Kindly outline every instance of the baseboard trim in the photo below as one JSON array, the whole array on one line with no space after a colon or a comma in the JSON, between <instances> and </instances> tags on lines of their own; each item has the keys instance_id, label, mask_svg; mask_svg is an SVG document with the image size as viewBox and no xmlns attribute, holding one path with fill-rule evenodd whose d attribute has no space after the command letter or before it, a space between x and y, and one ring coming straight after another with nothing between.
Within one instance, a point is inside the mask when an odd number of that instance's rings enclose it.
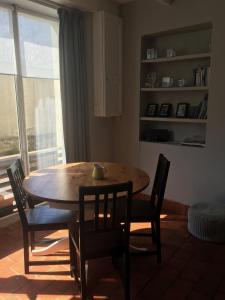
<instances>
[{"instance_id":1,"label":"baseboard trim","mask_svg":"<svg viewBox=\"0 0 225 300\"><path fill-rule=\"evenodd\" d=\"M0 218L0 228L3 228L15 223L19 221L19 216L17 212L12 214L11 214Z\"/></svg>"},{"instance_id":2,"label":"baseboard trim","mask_svg":"<svg viewBox=\"0 0 225 300\"><path fill-rule=\"evenodd\" d=\"M172 200L166 199L164 199L163 207L163 211L166 212L168 212L183 216L187 216L187 214L189 206Z\"/></svg>"}]
</instances>

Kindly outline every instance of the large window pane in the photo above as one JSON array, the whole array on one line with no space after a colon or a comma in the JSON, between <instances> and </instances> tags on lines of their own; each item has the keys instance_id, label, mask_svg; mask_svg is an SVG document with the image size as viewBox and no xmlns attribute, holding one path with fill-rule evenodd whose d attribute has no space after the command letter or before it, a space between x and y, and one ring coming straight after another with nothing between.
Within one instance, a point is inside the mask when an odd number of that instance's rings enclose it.
<instances>
[{"instance_id":1,"label":"large window pane","mask_svg":"<svg viewBox=\"0 0 225 300\"><path fill-rule=\"evenodd\" d=\"M59 163L64 161L63 152L62 117L60 95L60 87L59 80L25 78L23 79L24 91L25 109L28 144L28 148L31 167L33 169L42 168Z\"/></svg>"},{"instance_id":2,"label":"large window pane","mask_svg":"<svg viewBox=\"0 0 225 300\"><path fill-rule=\"evenodd\" d=\"M0 75L0 86L1 96L0 100L1 104L0 115L0 216L4 215L8 213L12 212L13 206L13 196L11 191L11 187L8 181L8 178L6 170L9 166L15 159L19 157L19 143L18 134L17 117L16 102L15 83L13 75Z\"/></svg>"},{"instance_id":3,"label":"large window pane","mask_svg":"<svg viewBox=\"0 0 225 300\"><path fill-rule=\"evenodd\" d=\"M13 197L7 174L5 169L14 161L21 156L19 144L25 150L28 145L28 152L23 151L22 159L26 163L28 157L30 164L30 171L65 162L63 134L62 131L62 118L59 73L58 32L58 21L53 19L43 18L34 16L27 13L17 12L17 10L0 7L0 89L1 93L0 102L0 192L0 216L11 211L12 207ZM12 25L17 17L19 32L12 29L17 27ZM16 56L14 44L18 39L19 45L15 44L21 57ZM17 70L16 66L21 66L22 69ZM23 77L22 84L19 76ZM20 130L18 130L18 124L20 124ZM26 139L28 143L26 146Z\"/></svg>"},{"instance_id":4,"label":"large window pane","mask_svg":"<svg viewBox=\"0 0 225 300\"><path fill-rule=\"evenodd\" d=\"M62 129L62 117L60 91L59 72L58 34L58 22L48 19L38 17L22 13L18 13L19 23L19 36L21 55L22 72L23 78L24 97L26 124L26 132L27 136L30 166L31 170L42 168L59 163L64 162L64 149Z\"/></svg>"},{"instance_id":5,"label":"large window pane","mask_svg":"<svg viewBox=\"0 0 225 300\"><path fill-rule=\"evenodd\" d=\"M14 47L13 32L12 27L11 10L5 9L0 7L0 73L11 74L16 74L16 69L15 56Z\"/></svg>"},{"instance_id":6,"label":"large window pane","mask_svg":"<svg viewBox=\"0 0 225 300\"><path fill-rule=\"evenodd\" d=\"M59 69L58 46L58 22L56 22L46 19L21 13L19 13L19 38L20 42L21 56L22 70L23 76L28 77L50 78L59 79Z\"/></svg>"},{"instance_id":7,"label":"large window pane","mask_svg":"<svg viewBox=\"0 0 225 300\"><path fill-rule=\"evenodd\" d=\"M19 152L18 129L17 121L16 100L15 87L14 76L10 75L0 75L0 82L1 98L0 121L0 157L18 154Z\"/></svg>"}]
</instances>

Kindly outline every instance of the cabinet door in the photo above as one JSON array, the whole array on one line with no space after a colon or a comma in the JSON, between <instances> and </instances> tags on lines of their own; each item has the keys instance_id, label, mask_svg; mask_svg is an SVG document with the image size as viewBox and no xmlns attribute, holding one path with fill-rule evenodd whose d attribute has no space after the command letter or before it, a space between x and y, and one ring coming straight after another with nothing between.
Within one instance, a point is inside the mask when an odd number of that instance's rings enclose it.
<instances>
[{"instance_id":1,"label":"cabinet door","mask_svg":"<svg viewBox=\"0 0 225 300\"><path fill-rule=\"evenodd\" d=\"M121 58L122 50L121 42L122 24L121 19L114 15L102 11L96 13L94 17L94 56L95 96L95 116L109 117L121 115L122 111L122 70L121 72L122 66Z\"/></svg>"}]
</instances>

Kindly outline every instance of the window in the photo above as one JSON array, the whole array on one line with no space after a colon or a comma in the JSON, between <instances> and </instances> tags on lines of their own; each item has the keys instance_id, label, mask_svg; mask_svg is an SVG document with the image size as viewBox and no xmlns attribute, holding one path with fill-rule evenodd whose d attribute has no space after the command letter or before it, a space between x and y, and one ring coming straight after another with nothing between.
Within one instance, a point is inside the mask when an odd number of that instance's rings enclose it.
<instances>
[{"instance_id":1,"label":"window","mask_svg":"<svg viewBox=\"0 0 225 300\"><path fill-rule=\"evenodd\" d=\"M18 132L17 121L16 100L15 81L16 67L14 45L12 25L11 20L11 11L6 9L1 8L0 11L0 79L1 99L0 122L0 157L2 157L19 153L19 147Z\"/></svg>"},{"instance_id":2,"label":"window","mask_svg":"<svg viewBox=\"0 0 225 300\"><path fill-rule=\"evenodd\" d=\"M59 28L57 19L34 15L23 11L18 11L8 8L0 7L0 87L1 91L0 130L0 210L1 208L1 201L12 196L6 173L6 169L13 160L20 156L25 162L25 170L34 170L65 162L60 91L59 68L58 37L58 32Z\"/></svg>"},{"instance_id":3,"label":"window","mask_svg":"<svg viewBox=\"0 0 225 300\"><path fill-rule=\"evenodd\" d=\"M12 22L12 14L11 10L2 8L0 8L0 72L6 74L16 74L15 50L14 47L13 29Z\"/></svg>"},{"instance_id":4,"label":"window","mask_svg":"<svg viewBox=\"0 0 225 300\"><path fill-rule=\"evenodd\" d=\"M19 35L19 39L21 59L21 68L23 80L24 101L26 124L26 131L28 146L30 167L35 168L41 168L58 163L59 157L62 157L62 147L63 143L62 136L62 127L60 89L59 74L58 36L58 22L43 18L23 13L18 13Z\"/></svg>"}]
</instances>

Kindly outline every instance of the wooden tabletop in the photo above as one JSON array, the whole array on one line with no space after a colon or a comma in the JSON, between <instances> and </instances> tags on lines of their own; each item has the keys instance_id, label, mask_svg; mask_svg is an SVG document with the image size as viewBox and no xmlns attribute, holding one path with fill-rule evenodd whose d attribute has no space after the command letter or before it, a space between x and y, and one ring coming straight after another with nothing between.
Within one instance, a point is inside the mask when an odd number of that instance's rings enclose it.
<instances>
[{"instance_id":1,"label":"wooden tabletop","mask_svg":"<svg viewBox=\"0 0 225 300\"><path fill-rule=\"evenodd\" d=\"M68 204L75 203L79 200L79 186L98 186L122 183L129 181L133 181L133 194L137 193L143 190L148 186L150 179L148 175L143 171L133 167L115 163L101 162L100 164L104 166L106 171L104 179L98 180L92 178L93 162L78 162L80 163L75 163L59 165L36 171L30 174L30 176L25 178L23 185L24 188L27 193L37 198L51 202Z\"/></svg>"}]
</instances>

